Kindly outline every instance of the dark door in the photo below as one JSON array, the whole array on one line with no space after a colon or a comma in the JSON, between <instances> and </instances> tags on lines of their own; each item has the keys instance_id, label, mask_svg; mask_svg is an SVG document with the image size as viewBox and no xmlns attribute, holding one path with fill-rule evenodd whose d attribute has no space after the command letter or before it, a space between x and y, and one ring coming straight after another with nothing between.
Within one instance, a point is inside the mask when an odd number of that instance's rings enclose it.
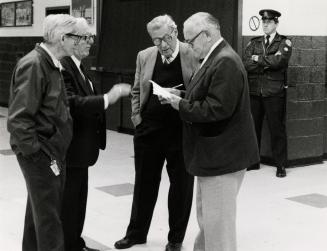
<instances>
[{"instance_id":1,"label":"dark door","mask_svg":"<svg viewBox=\"0 0 327 251\"><path fill-rule=\"evenodd\" d=\"M99 1L101 21L99 24L99 45L97 59L97 64L101 71L101 82L105 91L109 89L112 85L120 80L127 81L133 85L133 82L137 52L149 46L152 46L152 42L149 37L146 30L146 25L153 17L167 13L172 16L178 26L179 34L179 39L183 41L182 29L184 20L194 13L201 11L209 12L219 19L221 26L222 35L236 50L238 46L238 34L240 27L238 26L239 0L208 0L204 1L194 0L167 0L163 1L141 0L111 0L109 1ZM130 119L130 100L126 99L108 110L108 127L111 129L129 130L133 128Z\"/></svg>"}]
</instances>

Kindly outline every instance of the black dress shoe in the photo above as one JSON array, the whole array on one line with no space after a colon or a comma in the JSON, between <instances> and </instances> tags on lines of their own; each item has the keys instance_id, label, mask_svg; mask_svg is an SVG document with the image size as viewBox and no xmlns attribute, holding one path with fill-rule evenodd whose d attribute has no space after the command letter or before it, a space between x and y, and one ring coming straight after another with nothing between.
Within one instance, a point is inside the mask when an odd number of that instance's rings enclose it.
<instances>
[{"instance_id":1,"label":"black dress shoe","mask_svg":"<svg viewBox=\"0 0 327 251\"><path fill-rule=\"evenodd\" d=\"M114 245L116 249L126 249L131 247L136 244L142 244L146 243L146 240L141 240L131 239L126 237L116 242Z\"/></svg>"},{"instance_id":2,"label":"black dress shoe","mask_svg":"<svg viewBox=\"0 0 327 251\"><path fill-rule=\"evenodd\" d=\"M165 251L180 251L182 246L182 243L176 243L168 242L168 243L165 248Z\"/></svg>"},{"instance_id":3,"label":"black dress shoe","mask_svg":"<svg viewBox=\"0 0 327 251\"><path fill-rule=\"evenodd\" d=\"M277 167L276 176L280 178L286 177L286 172L285 167Z\"/></svg>"},{"instance_id":4,"label":"black dress shoe","mask_svg":"<svg viewBox=\"0 0 327 251\"><path fill-rule=\"evenodd\" d=\"M260 163L255 163L257 164L254 164L247 168L247 171L254 170L259 170L260 168Z\"/></svg>"},{"instance_id":5,"label":"black dress shoe","mask_svg":"<svg viewBox=\"0 0 327 251\"><path fill-rule=\"evenodd\" d=\"M88 247L85 246L82 250L83 251L101 251L99 249L95 249Z\"/></svg>"}]
</instances>

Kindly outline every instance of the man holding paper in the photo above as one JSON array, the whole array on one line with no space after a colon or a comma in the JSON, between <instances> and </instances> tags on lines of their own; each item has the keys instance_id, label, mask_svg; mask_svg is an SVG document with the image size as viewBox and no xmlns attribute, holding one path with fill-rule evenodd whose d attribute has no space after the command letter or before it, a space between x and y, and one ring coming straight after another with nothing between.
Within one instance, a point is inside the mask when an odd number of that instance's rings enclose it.
<instances>
[{"instance_id":1,"label":"man holding paper","mask_svg":"<svg viewBox=\"0 0 327 251\"><path fill-rule=\"evenodd\" d=\"M155 93L153 86L167 88L175 87L181 84L185 87L189 82L194 69L195 62L189 47L185 44L178 41L177 37L178 33L176 25L170 16L164 15L155 18L147 24L147 30L155 46L146 49L138 53L135 80L132 90L132 120L135 127L134 145L135 157L135 183L131 216L125 237L114 244L117 249L125 249L137 244L146 243L147 236L158 194L162 170L165 160L170 183L168 199L169 223L168 243L165 250L180 250L184 237L191 209L193 189L193 177L186 173L182 150L182 124L178 112L168 105L162 107ZM155 83L151 84L149 80Z\"/></svg>"}]
</instances>

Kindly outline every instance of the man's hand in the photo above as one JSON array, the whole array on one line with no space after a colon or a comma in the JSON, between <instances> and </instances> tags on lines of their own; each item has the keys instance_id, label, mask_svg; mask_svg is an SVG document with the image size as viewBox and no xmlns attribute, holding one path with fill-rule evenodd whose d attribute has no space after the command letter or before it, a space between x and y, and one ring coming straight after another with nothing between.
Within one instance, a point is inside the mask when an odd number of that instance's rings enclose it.
<instances>
[{"instance_id":1,"label":"man's hand","mask_svg":"<svg viewBox=\"0 0 327 251\"><path fill-rule=\"evenodd\" d=\"M180 97L181 95L181 90L180 90L173 88L163 88L165 89L170 93Z\"/></svg>"},{"instance_id":2,"label":"man's hand","mask_svg":"<svg viewBox=\"0 0 327 251\"><path fill-rule=\"evenodd\" d=\"M258 60L259 56L257 55L252 55L251 59L256 62L258 62Z\"/></svg>"},{"instance_id":3,"label":"man's hand","mask_svg":"<svg viewBox=\"0 0 327 251\"><path fill-rule=\"evenodd\" d=\"M159 100L161 103L162 104L170 104L174 109L179 110L179 103L182 98L174 94L170 94L172 95L167 99L160 96L158 96Z\"/></svg>"},{"instance_id":4,"label":"man's hand","mask_svg":"<svg viewBox=\"0 0 327 251\"><path fill-rule=\"evenodd\" d=\"M123 83L118 83L120 84L116 84L109 90L111 91L107 92L109 103L109 105L111 105L115 103L122 97L128 96L129 95L131 91L131 87L129 84Z\"/></svg>"}]
</instances>

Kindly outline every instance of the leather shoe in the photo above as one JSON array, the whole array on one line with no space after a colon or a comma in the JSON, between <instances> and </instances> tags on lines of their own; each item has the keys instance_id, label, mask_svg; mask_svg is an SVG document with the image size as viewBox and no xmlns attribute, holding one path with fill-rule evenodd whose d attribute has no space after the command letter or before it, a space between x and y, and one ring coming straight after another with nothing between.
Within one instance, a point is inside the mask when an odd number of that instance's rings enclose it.
<instances>
[{"instance_id":1,"label":"leather shoe","mask_svg":"<svg viewBox=\"0 0 327 251\"><path fill-rule=\"evenodd\" d=\"M254 164L247 168L247 171L254 170L259 170L260 168L260 163L255 163L257 164Z\"/></svg>"},{"instance_id":2,"label":"leather shoe","mask_svg":"<svg viewBox=\"0 0 327 251\"><path fill-rule=\"evenodd\" d=\"M280 178L286 177L286 172L285 167L281 166L283 167L277 167L276 176Z\"/></svg>"},{"instance_id":3,"label":"leather shoe","mask_svg":"<svg viewBox=\"0 0 327 251\"><path fill-rule=\"evenodd\" d=\"M168 242L165 248L165 251L180 251L182 246L182 243L176 243Z\"/></svg>"},{"instance_id":4,"label":"leather shoe","mask_svg":"<svg viewBox=\"0 0 327 251\"><path fill-rule=\"evenodd\" d=\"M116 249L126 249L131 247L136 244L142 244L146 243L146 240L142 240L132 239L126 237L116 242L114 245Z\"/></svg>"},{"instance_id":5,"label":"leather shoe","mask_svg":"<svg viewBox=\"0 0 327 251\"><path fill-rule=\"evenodd\" d=\"M81 250L84 251L101 251L98 249L94 249L86 246Z\"/></svg>"}]
</instances>

